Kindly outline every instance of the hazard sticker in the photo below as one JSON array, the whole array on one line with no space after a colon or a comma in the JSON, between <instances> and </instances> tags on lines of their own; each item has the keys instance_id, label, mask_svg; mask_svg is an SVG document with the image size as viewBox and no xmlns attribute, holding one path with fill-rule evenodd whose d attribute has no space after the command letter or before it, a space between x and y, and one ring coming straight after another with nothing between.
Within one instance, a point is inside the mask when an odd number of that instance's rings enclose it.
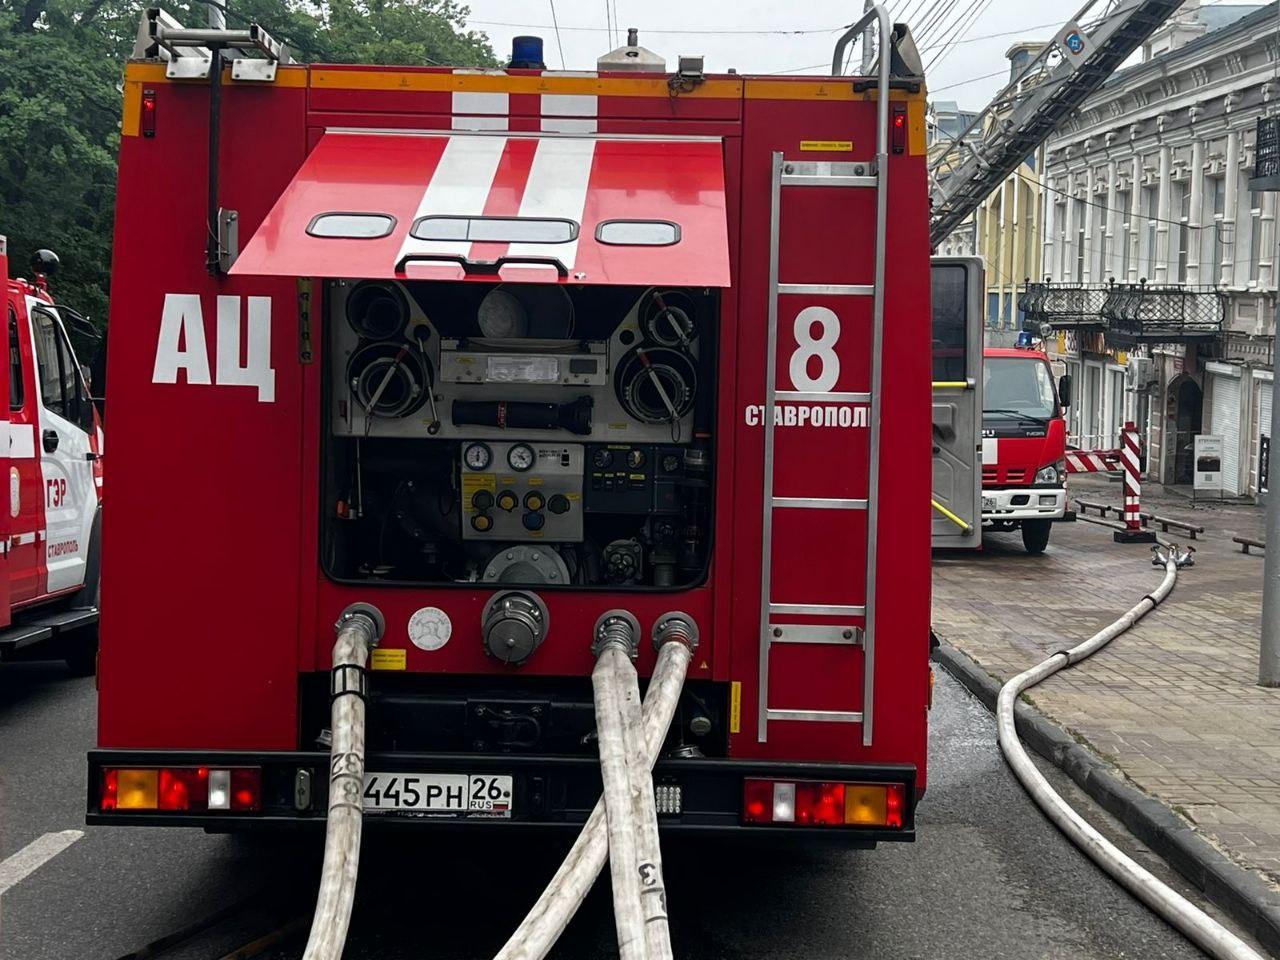
<instances>
[{"instance_id":1,"label":"hazard sticker","mask_svg":"<svg viewBox=\"0 0 1280 960\"><path fill-rule=\"evenodd\" d=\"M372 653L370 661L371 670L400 671L406 670L407 662L407 651L403 649L393 649L375 648Z\"/></svg>"}]
</instances>

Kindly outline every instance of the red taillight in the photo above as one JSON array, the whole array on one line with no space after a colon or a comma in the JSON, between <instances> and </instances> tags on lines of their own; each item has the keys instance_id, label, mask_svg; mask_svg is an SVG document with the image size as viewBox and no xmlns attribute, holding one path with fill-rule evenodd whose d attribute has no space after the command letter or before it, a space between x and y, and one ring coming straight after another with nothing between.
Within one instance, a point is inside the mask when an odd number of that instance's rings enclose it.
<instances>
[{"instance_id":1,"label":"red taillight","mask_svg":"<svg viewBox=\"0 0 1280 960\"><path fill-rule=\"evenodd\" d=\"M905 791L901 785L894 784L889 786L886 798L886 814L885 827L901 828L903 824L904 797Z\"/></svg>"},{"instance_id":2,"label":"red taillight","mask_svg":"<svg viewBox=\"0 0 1280 960\"><path fill-rule=\"evenodd\" d=\"M256 768L239 768L231 770L230 784L231 788L231 810L236 811L242 811L251 812L261 810L261 771Z\"/></svg>"},{"instance_id":3,"label":"red taillight","mask_svg":"<svg viewBox=\"0 0 1280 960\"><path fill-rule=\"evenodd\" d=\"M100 804L100 808L105 811L117 809L118 785L118 770L105 770L103 777L103 786Z\"/></svg>"},{"instance_id":4,"label":"red taillight","mask_svg":"<svg viewBox=\"0 0 1280 960\"><path fill-rule=\"evenodd\" d=\"M905 785L880 783L844 783L813 781L779 781L747 778L743 784L743 822L747 824L793 825L801 827L831 827L835 826L903 829L906 806Z\"/></svg>"},{"instance_id":5,"label":"red taillight","mask_svg":"<svg viewBox=\"0 0 1280 960\"><path fill-rule=\"evenodd\" d=\"M907 137L907 109L905 104L893 104L892 109L891 133L892 137L892 153L897 154L905 153Z\"/></svg>"},{"instance_id":6,"label":"red taillight","mask_svg":"<svg viewBox=\"0 0 1280 960\"><path fill-rule=\"evenodd\" d=\"M796 822L800 824L827 825L840 825L844 824L845 790L843 783L796 783Z\"/></svg>"},{"instance_id":7,"label":"red taillight","mask_svg":"<svg viewBox=\"0 0 1280 960\"><path fill-rule=\"evenodd\" d=\"M755 780L745 780L744 785L744 822L751 823L768 823L772 821L773 794L773 785L771 781Z\"/></svg>"},{"instance_id":8,"label":"red taillight","mask_svg":"<svg viewBox=\"0 0 1280 960\"><path fill-rule=\"evenodd\" d=\"M141 132L143 137L150 138L155 137L156 127L156 94L154 90L144 90L142 95L141 108Z\"/></svg>"},{"instance_id":9,"label":"red taillight","mask_svg":"<svg viewBox=\"0 0 1280 960\"><path fill-rule=\"evenodd\" d=\"M159 770L158 793L158 810L207 810L208 798L208 770L204 768L167 768Z\"/></svg>"}]
</instances>

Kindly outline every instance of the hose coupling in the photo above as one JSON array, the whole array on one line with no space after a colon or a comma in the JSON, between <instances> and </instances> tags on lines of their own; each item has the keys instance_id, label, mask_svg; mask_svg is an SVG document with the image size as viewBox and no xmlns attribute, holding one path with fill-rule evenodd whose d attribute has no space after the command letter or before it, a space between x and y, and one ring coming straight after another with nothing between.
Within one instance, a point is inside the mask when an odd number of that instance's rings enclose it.
<instances>
[{"instance_id":1,"label":"hose coupling","mask_svg":"<svg viewBox=\"0 0 1280 960\"><path fill-rule=\"evenodd\" d=\"M339 632L348 626L357 625L364 627L367 634L367 643L370 649L376 646L385 632L385 618L379 609L374 605L362 602L357 602L346 607L339 616L334 626L335 630Z\"/></svg>"},{"instance_id":2,"label":"hose coupling","mask_svg":"<svg viewBox=\"0 0 1280 960\"><path fill-rule=\"evenodd\" d=\"M1195 562L1194 558L1195 548L1191 546L1181 548L1175 543L1170 543L1166 549L1161 546L1152 546L1152 566L1163 567L1172 560L1178 568L1193 566Z\"/></svg>"},{"instance_id":3,"label":"hose coupling","mask_svg":"<svg viewBox=\"0 0 1280 960\"><path fill-rule=\"evenodd\" d=\"M654 625L652 633L652 641L655 649L660 650L667 643L674 642L683 644L691 653L696 650L699 642L699 630L693 618L680 611L671 611L658 618Z\"/></svg>"},{"instance_id":4,"label":"hose coupling","mask_svg":"<svg viewBox=\"0 0 1280 960\"><path fill-rule=\"evenodd\" d=\"M610 645L618 645L633 661L638 655L640 630L639 622L633 614L626 610L616 609L605 612L597 621L593 634L592 653L598 658L603 650Z\"/></svg>"}]
</instances>

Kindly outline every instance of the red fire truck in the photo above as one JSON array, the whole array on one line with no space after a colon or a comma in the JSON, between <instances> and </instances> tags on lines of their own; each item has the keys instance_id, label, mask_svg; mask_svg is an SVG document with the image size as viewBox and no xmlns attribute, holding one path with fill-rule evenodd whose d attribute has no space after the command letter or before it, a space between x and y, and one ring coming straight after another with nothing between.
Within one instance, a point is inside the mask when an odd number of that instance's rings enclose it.
<instances>
[{"instance_id":1,"label":"red fire truck","mask_svg":"<svg viewBox=\"0 0 1280 960\"><path fill-rule=\"evenodd\" d=\"M852 844L913 839L916 803L926 784L930 569L925 434L930 402L925 92L917 56L899 27L882 78L707 75L694 57L669 72L627 72L625 56L593 73L558 73L525 56L503 70L291 64L263 30L181 30L153 10L125 73L116 250L110 330L115 502L105 521L110 560L97 749L89 754L89 822L209 827L324 820L329 783L332 626L354 602L377 607L386 628L370 659L365 820L580 825L601 792L590 678L596 623L610 610L626 611L645 634L677 610L701 635L655 776L664 829L823 832ZM637 667L647 677L655 652L643 643Z\"/></svg>"},{"instance_id":2,"label":"red fire truck","mask_svg":"<svg viewBox=\"0 0 1280 960\"><path fill-rule=\"evenodd\" d=\"M8 476L6 507L0 510L0 660L64 658L74 674L92 674L97 650L103 438L97 411L67 332L69 323L82 321L71 309L55 305L49 294L47 280L59 261L50 251L40 250L33 259L34 280L10 279L6 239L0 235L0 279L4 284L10 362L0 372L0 387L10 398L1 423L8 440L0 452L0 467Z\"/></svg>"},{"instance_id":3,"label":"red fire truck","mask_svg":"<svg viewBox=\"0 0 1280 960\"><path fill-rule=\"evenodd\" d=\"M1019 529L1027 553L1038 554L1046 549L1053 523L1066 515L1066 432L1065 409L1071 402L1069 376L1060 377L1056 388L1047 354L1031 348L987 348L983 355L982 516L985 529L997 531Z\"/></svg>"}]
</instances>

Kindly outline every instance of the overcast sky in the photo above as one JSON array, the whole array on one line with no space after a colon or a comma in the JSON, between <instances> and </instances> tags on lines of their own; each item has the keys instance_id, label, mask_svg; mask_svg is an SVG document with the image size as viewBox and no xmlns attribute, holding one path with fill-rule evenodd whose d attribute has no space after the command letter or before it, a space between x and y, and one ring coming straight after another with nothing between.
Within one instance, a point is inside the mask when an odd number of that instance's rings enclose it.
<instances>
[{"instance_id":1,"label":"overcast sky","mask_svg":"<svg viewBox=\"0 0 1280 960\"><path fill-rule=\"evenodd\" d=\"M667 58L669 69L679 54L705 54L708 71L721 72L733 67L744 73L827 72L840 25L850 23L862 6L861 0L809 0L782 4L774 0L614 0L624 41L626 27L639 27L642 45ZM929 72L929 91L939 99L953 99L970 108L982 107L1007 79L1006 49L1017 39L1049 38L1078 7L1075 0L1066 5L1058 0L986 0L933 3L928 0L892 0L890 11L910 24L917 35L928 24L917 16L922 10L950 8L952 13L925 32L922 52L927 64L945 40L960 39ZM543 35L548 68L557 69L562 65L551 18L551 0L469 0L472 28L486 32L500 58L509 55L511 37L523 32ZM596 57L612 48L606 28L606 0L554 0L567 69L593 69ZM954 37L960 27L952 22L966 7L979 14L959 38Z\"/></svg>"}]
</instances>

